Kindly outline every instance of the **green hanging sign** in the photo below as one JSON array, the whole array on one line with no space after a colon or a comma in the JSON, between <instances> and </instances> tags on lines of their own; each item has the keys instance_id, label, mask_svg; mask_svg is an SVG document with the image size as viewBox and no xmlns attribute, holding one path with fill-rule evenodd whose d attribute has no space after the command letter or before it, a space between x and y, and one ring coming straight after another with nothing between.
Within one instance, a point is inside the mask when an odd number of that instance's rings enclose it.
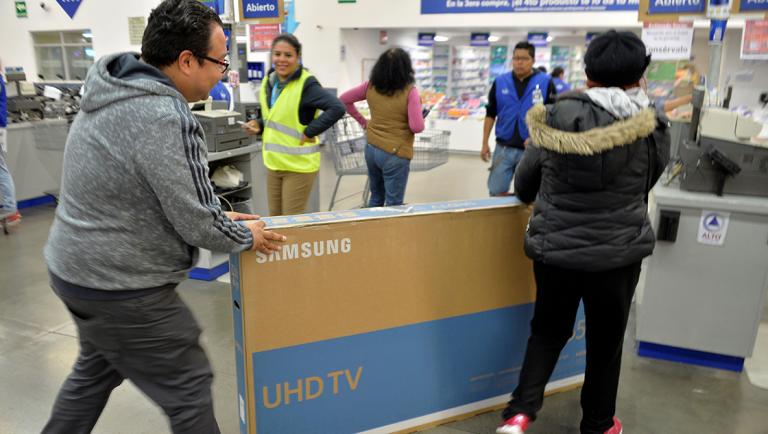
<instances>
[{"instance_id":1,"label":"green hanging sign","mask_svg":"<svg viewBox=\"0 0 768 434\"><path fill-rule=\"evenodd\" d=\"M27 13L27 8L26 1L21 0L23 1L15 1L15 6L16 14L17 18L23 18L28 16Z\"/></svg>"}]
</instances>

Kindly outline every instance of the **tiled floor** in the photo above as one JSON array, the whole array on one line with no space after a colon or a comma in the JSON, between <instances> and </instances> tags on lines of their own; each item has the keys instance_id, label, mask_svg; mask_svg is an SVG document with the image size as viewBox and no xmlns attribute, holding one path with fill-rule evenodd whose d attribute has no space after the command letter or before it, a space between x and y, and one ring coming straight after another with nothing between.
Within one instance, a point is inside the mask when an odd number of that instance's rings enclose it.
<instances>
[{"instance_id":1,"label":"tiled floor","mask_svg":"<svg viewBox=\"0 0 768 434\"><path fill-rule=\"evenodd\" d=\"M59 386L69 371L77 352L76 331L67 313L47 285L47 276L41 253L53 215L52 205L23 210L23 223L10 237L0 237L0 394L0 434L27 434L39 432L47 417ZM632 321L628 330L624 356L624 365L618 403L618 413L624 420L626 434L768 434L768 391L751 385L746 375L638 358L634 352ZM235 395L233 335L227 283L186 281L179 288L180 295L188 302L204 329L202 338L215 371L214 395L217 414L223 434L237 433L237 412ZM414 173L410 180L406 198L409 203L485 197L486 166L475 156L453 155L449 164L429 172ZM153 434L169 432L164 414L127 381L114 392L94 432L105 434ZM548 397L538 420L528 432L534 434L577 433L580 413L577 390ZM431 434L492 433L500 419L497 411L425 431ZM321 178L321 203L326 207L335 181L331 167L326 160ZM342 195L362 190L364 177L351 177L342 182ZM356 198L342 203L340 207L357 205Z\"/></svg>"}]
</instances>

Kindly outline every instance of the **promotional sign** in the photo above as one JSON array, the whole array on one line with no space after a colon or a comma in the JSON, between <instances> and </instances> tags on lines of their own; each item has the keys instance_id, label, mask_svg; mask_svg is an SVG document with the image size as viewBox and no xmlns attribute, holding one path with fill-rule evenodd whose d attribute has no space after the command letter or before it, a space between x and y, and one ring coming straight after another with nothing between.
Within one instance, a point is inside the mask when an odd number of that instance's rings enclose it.
<instances>
[{"instance_id":1,"label":"promotional sign","mask_svg":"<svg viewBox=\"0 0 768 434\"><path fill-rule=\"evenodd\" d=\"M283 0L241 0L239 3L240 21L252 21L264 24L269 23L274 24L283 22L284 16L284 7Z\"/></svg>"},{"instance_id":2,"label":"promotional sign","mask_svg":"<svg viewBox=\"0 0 768 434\"><path fill-rule=\"evenodd\" d=\"M67 14L72 19L80 6L82 0L57 0L57 2Z\"/></svg>"},{"instance_id":3,"label":"promotional sign","mask_svg":"<svg viewBox=\"0 0 768 434\"><path fill-rule=\"evenodd\" d=\"M246 252L232 256L231 267L233 325L240 429L241 434L303 433L412 432L414 427L505 403L516 386L526 347L536 292L531 261L524 255L523 244L529 211L513 197L476 200L356 210L263 218L267 226L287 236L289 241L273 254ZM572 336L561 353L549 386L555 389L580 382L585 368L585 321L581 308L576 317ZM396 273L389 267L365 267L360 264L389 264L396 254L398 263ZM410 248L404 250L395 239L409 239Z\"/></svg>"},{"instance_id":4,"label":"promotional sign","mask_svg":"<svg viewBox=\"0 0 768 434\"><path fill-rule=\"evenodd\" d=\"M644 23L642 34L642 39L653 61L664 60L673 60L690 59L691 55L693 35L693 23Z\"/></svg>"},{"instance_id":5,"label":"promotional sign","mask_svg":"<svg viewBox=\"0 0 768 434\"><path fill-rule=\"evenodd\" d=\"M536 47L546 47L548 44L547 37L548 39L548 33L544 32L540 32L536 33L532 32L529 32L527 38L529 43Z\"/></svg>"},{"instance_id":6,"label":"promotional sign","mask_svg":"<svg viewBox=\"0 0 768 434\"><path fill-rule=\"evenodd\" d=\"M250 52L263 51L270 51L272 40L280 34L280 24L253 24L249 26L250 40Z\"/></svg>"},{"instance_id":7,"label":"promotional sign","mask_svg":"<svg viewBox=\"0 0 768 434\"><path fill-rule=\"evenodd\" d=\"M25 1L15 1L15 9L17 18L27 17L27 6Z\"/></svg>"},{"instance_id":8,"label":"promotional sign","mask_svg":"<svg viewBox=\"0 0 768 434\"><path fill-rule=\"evenodd\" d=\"M500 0L490 1L468 0L421 0L421 14L453 14L476 13L500 13L523 12L583 12L606 11L638 11L639 0Z\"/></svg>"},{"instance_id":9,"label":"promotional sign","mask_svg":"<svg viewBox=\"0 0 768 434\"><path fill-rule=\"evenodd\" d=\"M479 32L477 33L471 33L470 42L470 46L490 46L490 40L489 42L490 33L486 32Z\"/></svg>"},{"instance_id":10,"label":"promotional sign","mask_svg":"<svg viewBox=\"0 0 768 434\"><path fill-rule=\"evenodd\" d=\"M768 20L746 20L744 30L742 34L741 55L741 59L768 59Z\"/></svg>"},{"instance_id":11,"label":"promotional sign","mask_svg":"<svg viewBox=\"0 0 768 434\"><path fill-rule=\"evenodd\" d=\"M418 33L418 45L421 46L427 46L429 47L434 46L436 33Z\"/></svg>"},{"instance_id":12,"label":"promotional sign","mask_svg":"<svg viewBox=\"0 0 768 434\"><path fill-rule=\"evenodd\" d=\"M698 231L697 240L701 244L717 246L722 246L726 238L730 213L726 212L703 210L701 217Z\"/></svg>"},{"instance_id":13,"label":"promotional sign","mask_svg":"<svg viewBox=\"0 0 768 434\"><path fill-rule=\"evenodd\" d=\"M146 17L142 16L137 17L128 17L129 39L129 43L132 45L141 45L143 37L144 32L146 27Z\"/></svg>"}]
</instances>

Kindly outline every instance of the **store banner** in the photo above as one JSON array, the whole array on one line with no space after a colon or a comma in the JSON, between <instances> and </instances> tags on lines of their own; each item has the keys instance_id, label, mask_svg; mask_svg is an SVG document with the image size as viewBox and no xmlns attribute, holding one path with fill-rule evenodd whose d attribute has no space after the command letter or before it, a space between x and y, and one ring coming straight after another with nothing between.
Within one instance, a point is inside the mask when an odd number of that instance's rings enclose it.
<instances>
[{"instance_id":1,"label":"store banner","mask_svg":"<svg viewBox=\"0 0 768 434\"><path fill-rule=\"evenodd\" d=\"M483 13L537 12L583 12L606 11L637 11L639 6L639 0L481 0L421 0L421 14L450 14Z\"/></svg>"},{"instance_id":2,"label":"store banner","mask_svg":"<svg viewBox=\"0 0 768 434\"><path fill-rule=\"evenodd\" d=\"M57 0L57 2L67 14L70 18L74 18L74 16L80 6L82 0Z\"/></svg>"},{"instance_id":3,"label":"store banner","mask_svg":"<svg viewBox=\"0 0 768 434\"><path fill-rule=\"evenodd\" d=\"M471 33L470 42L470 46L490 46L490 40L489 42L490 33L486 32L481 32L479 33Z\"/></svg>"},{"instance_id":4,"label":"store banner","mask_svg":"<svg viewBox=\"0 0 768 434\"><path fill-rule=\"evenodd\" d=\"M693 14L700 14L704 12L706 7L706 0L649 0L648 14L684 14L688 13Z\"/></svg>"},{"instance_id":5,"label":"store banner","mask_svg":"<svg viewBox=\"0 0 768 434\"><path fill-rule=\"evenodd\" d=\"M283 0L241 0L239 3L240 15L241 21L257 21L260 23L282 23L284 16L284 7Z\"/></svg>"},{"instance_id":6,"label":"store banner","mask_svg":"<svg viewBox=\"0 0 768 434\"><path fill-rule=\"evenodd\" d=\"M666 60L687 60L691 58L693 31L693 23L644 23L642 34L642 39L653 61Z\"/></svg>"},{"instance_id":7,"label":"store banner","mask_svg":"<svg viewBox=\"0 0 768 434\"><path fill-rule=\"evenodd\" d=\"M418 33L418 45L420 46L424 46L429 47L434 46L436 33Z\"/></svg>"},{"instance_id":8,"label":"store banner","mask_svg":"<svg viewBox=\"0 0 768 434\"><path fill-rule=\"evenodd\" d=\"M768 59L768 20L746 20L744 30L742 35L741 54L741 59L758 60L764 60Z\"/></svg>"},{"instance_id":9,"label":"store banner","mask_svg":"<svg viewBox=\"0 0 768 434\"><path fill-rule=\"evenodd\" d=\"M250 40L250 52L265 51L270 51L272 40L280 34L280 24L253 24L249 26Z\"/></svg>"},{"instance_id":10,"label":"store banner","mask_svg":"<svg viewBox=\"0 0 768 434\"><path fill-rule=\"evenodd\" d=\"M753 12L757 11L758 12L762 11L764 12L768 12L768 0L740 0L740 12Z\"/></svg>"},{"instance_id":11,"label":"store banner","mask_svg":"<svg viewBox=\"0 0 768 434\"><path fill-rule=\"evenodd\" d=\"M548 39L548 33L544 32L529 32L527 38L529 43L536 47L546 47L548 44L547 37Z\"/></svg>"}]
</instances>

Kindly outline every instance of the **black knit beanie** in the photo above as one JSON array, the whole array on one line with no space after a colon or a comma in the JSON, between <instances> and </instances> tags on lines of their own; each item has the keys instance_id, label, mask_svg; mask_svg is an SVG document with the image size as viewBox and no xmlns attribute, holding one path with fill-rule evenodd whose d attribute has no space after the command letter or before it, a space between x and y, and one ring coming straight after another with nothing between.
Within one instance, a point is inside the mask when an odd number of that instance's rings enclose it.
<instances>
[{"instance_id":1,"label":"black knit beanie","mask_svg":"<svg viewBox=\"0 0 768 434\"><path fill-rule=\"evenodd\" d=\"M585 73L590 80L606 87L621 87L633 84L639 81L651 60L651 56L647 54L645 45L637 35L629 31L618 32L614 30L610 30L595 37L590 43L584 58L586 66Z\"/></svg>"}]
</instances>

